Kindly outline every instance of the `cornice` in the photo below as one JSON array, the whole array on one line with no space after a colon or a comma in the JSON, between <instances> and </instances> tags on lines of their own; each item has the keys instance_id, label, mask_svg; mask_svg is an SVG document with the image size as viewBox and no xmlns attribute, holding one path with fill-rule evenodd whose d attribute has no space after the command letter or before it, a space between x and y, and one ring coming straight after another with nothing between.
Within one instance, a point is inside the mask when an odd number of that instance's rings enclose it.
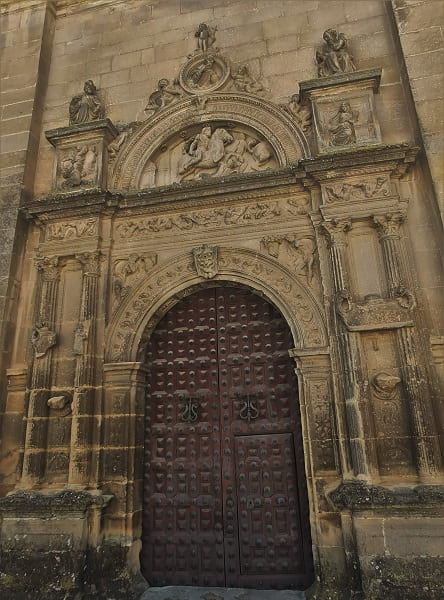
<instances>
[{"instance_id":1,"label":"cornice","mask_svg":"<svg viewBox=\"0 0 444 600\"><path fill-rule=\"evenodd\" d=\"M393 176L402 177L416 160L420 148L406 143L393 145L377 145L369 147L348 149L343 151L327 154L323 154L312 158L300 159L299 166L306 171L307 176L319 182L336 177L355 174L353 172L367 167L374 170L377 165L383 170L391 172Z\"/></svg>"},{"instance_id":2,"label":"cornice","mask_svg":"<svg viewBox=\"0 0 444 600\"><path fill-rule=\"evenodd\" d=\"M289 194L288 190L292 186L294 191L303 191L302 180L305 173L296 167L286 167L276 171L266 171L186 182L142 190L119 191L97 190L73 191L49 195L29 203L22 209L23 214L30 219L45 221L63 217L82 216L100 214L110 210L114 211L137 212L149 208L154 212L174 209L205 208L228 201L271 198Z\"/></svg>"}]
</instances>

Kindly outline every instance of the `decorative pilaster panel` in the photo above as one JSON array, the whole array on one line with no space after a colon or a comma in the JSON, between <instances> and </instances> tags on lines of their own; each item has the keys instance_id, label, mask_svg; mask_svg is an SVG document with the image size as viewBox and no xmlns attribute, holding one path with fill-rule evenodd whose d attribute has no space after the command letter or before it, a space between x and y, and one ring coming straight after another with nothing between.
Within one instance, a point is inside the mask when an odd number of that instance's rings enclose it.
<instances>
[{"instance_id":1,"label":"decorative pilaster panel","mask_svg":"<svg viewBox=\"0 0 444 600\"><path fill-rule=\"evenodd\" d=\"M121 535L131 539L141 532L141 521L143 466L145 394L146 367L141 363L109 363L104 365L103 382L103 398L102 435L100 487L108 493L113 493L116 499L113 509L108 515L105 528L107 535Z\"/></svg>"},{"instance_id":2,"label":"decorative pilaster panel","mask_svg":"<svg viewBox=\"0 0 444 600\"><path fill-rule=\"evenodd\" d=\"M345 411L353 472L357 476L368 477L374 468L376 454L373 441L367 435L371 431L368 404L365 398L361 397L360 381L358 375L361 371L357 336L350 332L338 315L347 314L352 305L351 288L346 255L347 240L346 235L351 227L350 219L339 220L323 221L322 230L328 237L331 267L333 279L335 309L333 315L337 337L340 372L338 376L339 383L342 388L345 402Z\"/></svg>"},{"instance_id":3,"label":"decorative pilaster panel","mask_svg":"<svg viewBox=\"0 0 444 600\"><path fill-rule=\"evenodd\" d=\"M42 479L45 466L47 429L48 425L48 401L51 385L51 377L52 349L57 341L55 330L59 280L60 280L60 269L58 257L38 257L35 262L36 266L40 273L40 296L37 314L37 321L32 333L31 341L34 348L35 355L32 370L31 385L26 426L24 460L22 474L22 484L26 486L38 484Z\"/></svg>"},{"instance_id":4,"label":"decorative pilaster panel","mask_svg":"<svg viewBox=\"0 0 444 600\"><path fill-rule=\"evenodd\" d=\"M82 284L79 319L74 338L74 353L76 357L76 362L72 408L71 445L68 486L82 489L88 485L90 477L91 449L94 417L94 380L96 355L96 321L99 271L100 267L100 256L98 252L83 253L76 256L82 265Z\"/></svg>"},{"instance_id":5,"label":"decorative pilaster panel","mask_svg":"<svg viewBox=\"0 0 444 600\"><path fill-rule=\"evenodd\" d=\"M403 382L408 399L410 414L410 421L416 452L416 458L418 474L425 479L436 474L441 469L441 457L427 382L420 366L420 361L417 353L415 336L411 327L403 327L396 330L397 342ZM404 217L399 213L391 213L381 216L377 216L373 219L378 231L383 254L389 292L390 296L396 299L400 305L412 311L416 304L415 299L407 284L407 278L404 271L400 235L400 227Z\"/></svg>"}]
</instances>

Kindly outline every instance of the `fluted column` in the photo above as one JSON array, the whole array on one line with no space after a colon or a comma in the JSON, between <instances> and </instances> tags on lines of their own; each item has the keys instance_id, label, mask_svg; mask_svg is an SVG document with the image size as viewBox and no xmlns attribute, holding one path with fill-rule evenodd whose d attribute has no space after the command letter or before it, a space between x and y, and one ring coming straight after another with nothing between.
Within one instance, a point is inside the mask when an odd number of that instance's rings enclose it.
<instances>
[{"instance_id":1,"label":"fluted column","mask_svg":"<svg viewBox=\"0 0 444 600\"><path fill-rule=\"evenodd\" d=\"M424 479L434 476L441 466L441 457L435 429L432 408L425 377L421 370L415 346L415 339L413 327L403 327L396 331L397 343L404 388L408 398L411 427L414 439L418 474ZM397 299L403 306L413 309L415 305L414 295L409 291L403 265L400 235L400 227L406 217L401 213L397 212L375 216L373 220L377 228L383 255L390 297Z\"/></svg>"},{"instance_id":2,"label":"fluted column","mask_svg":"<svg viewBox=\"0 0 444 600\"><path fill-rule=\"evenodd\" d=\"M48 408L47 403L51 387L51 377L52 349L56 342L55 330L58 292L60 273L58 257L38 257L35 262L39 275L40 295L38 303L37 320L32 335L32 342L35 354L32 370L31 386L26 422L25 447L21 486L34 486L39 484L44 474L47 440L48 418Z\"/></svg>"},{"instance_id":3,"label":"fluted column","mask_svg":"<svg viewBox=\"0 0 444 600\"><path fill-rule=\"evenodd\" d=\"M342 320L337 316L337 312L347 312L351 307L351 289L347 264L347 233L351 227L351 219L324 221L322 225L323 232L327 234L328 239L335 300L334 318L338 343L340 371L338 379L344 395L346 420L348 432L352 467L355 476L367 477L370 473L370 467L373 462L372 453L369 447L370 441L365 440L365 423L367 419L360 396L359 385L356 375L359 370L359 357L356 346L357 342L354 335L349 332Z\"/></svg>"},{"instance_id":4,"label":"fluted column","mask_svg":"<svg viewBox=\"0 0 444 600\"><path fill-rule=\"evenodd\" d=\"M72 410L71 441L68 486L72 488L81 489L88 487L91 470L91 450L93 430L94 410L94 383L96 352L96 326L98 283L100 261L99 252L92 252L75 255L82 265L82 284L79 319L74 338L74 353L76 357Z\"/></svg>"}]
</instances>

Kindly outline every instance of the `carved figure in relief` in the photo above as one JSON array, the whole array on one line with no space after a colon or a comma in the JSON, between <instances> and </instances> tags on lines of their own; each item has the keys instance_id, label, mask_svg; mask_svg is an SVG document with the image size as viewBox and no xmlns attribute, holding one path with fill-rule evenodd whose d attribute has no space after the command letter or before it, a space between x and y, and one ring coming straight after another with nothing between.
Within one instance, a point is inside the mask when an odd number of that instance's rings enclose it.
<instances>
[{"instance_id":1,"label":"carved figure in relief","mask_svg":"<svg viewBox=\"0 0 444 600\"><path fill-rule=\"evenodd\" d=\"M180 97L181 93L173 88L169 87L170 83L168 79L163 78L158 81L158 89L152 93L149 97L148 103L144 110L147 111L152 110L156 110L161 109Z\"/></svg>"},{"instance_id":2,"label":"carved figure in relief","mask_svg":"<svg viewBox=\"0 0 444 600\"><path fill-rule=\"evenodd\" d=\"M233 141L233 137L223 128L218 128L213 134L210 126L204 126L202 131L189 141L184 144L182 156L179 161L178 173L182 175L190 171L196 165L205 169L211 169L216 167L225 154L225 146Z\"/></svg>"},{"instance_id":3,"label":"carved figure in relief","mask_svg":"<svg viewBox=\"0 0 444 600\"><path fill-rule=\"evenodd\" d=\"M216 62L214 57L210 55L201 62L195 69L191 70L188 76L188 83L194 88L206 88L212 86L220 80L221 74L216 70L215 66Z\"/></svg>"},{"instance_id":4,"label":"carved figure in relief","mask_svg":"<svg viewBox=\"0 0 444 600\"><path fill-rule=\"evenodd\" d=\"M131 136L140 123L136 121L123 126L118 127L120 132L118 136L108 145L108 154L110 160L114 160L127 138Z\"/></svg>"},{"instance_id":5,"label":"carved figure in relief","mask_svg":"<svg viewBox=\"0 0 444 600\"><path fill-rule=\"evenodd\" d=\"M198 274L206 279L212 278L216 276L219 270L218 259L218 247L205 244L192 249L192 253L196 270Z\"/></svg>"},{"instance_id":6,"label":"carved figure in relief","mask_svg":"<svg viewBox=\"0 0 444 600\"><path fill-rule=\"evenodd\" d=\"M79 322L74 333L74 337L73 352L76 355L83 355L85 348L85 342L88 338L91 325L90 319Z\"/></svg>"},{"instance_id":7,"label":"carved figure in relief","mask_svg":"<svg viewBox=\"0 0 444 600\"><path fill-rule=\"evenodd\" d=\"M322 51L316 51L316 60L318 67L318 73L319 77L325 77L340 73L344 73L356 71L356 67L352 57L348 51L347 46L348 42L346 36L342 33L338 33L336 29L331 28L324 31L323 38L325 42Z\"/></svg>"},{"instance_id":8,"label":"carved figure in relief","mask_svg":"<svg viewBox=\"0 0 444 600\"><path fill-rule=\"evenodd\" d=\"M313 275L314 257L316 246L314 239L311 237L298 238L295 234L287 234L285 235L274 235L265 237L261 241L261 246L274 258L280 258L281 252L281 247L284 245L287 258L291 263L294 272L307 278L308 283L312 282Z\"/></svg>"},{"instance_id":9,"label":"carved figure in relief","mask_svg":"<svg viewBox=\"0 0 444 600\"><path fill-rule=\"evenodd\" d=\"M197 38L197 50L205 53L215 44L216 36L217 26L212 27L207 25L206 23L200 23L195 33L195 37Z\"/></svg>"},{"instance_id":10,"label":"carved figure in relief","mask_svg":"<svg viewBox=\"0 0 444 600\"><path fill-rule=\"evenodd\" d=\"M238 67L236 71L232 76L234 83L235 87L239 90L248 93L258 93L263 91L263 85L252 76L249 69L248 65L244 64Z\"/></svg>"},{"instance_id":11,"label":"carved figure in relief","mask_svg":"<svg viewBox=\"0 0 444 600\"><path fill-rule=\"evenodd\" d=\"M31 342L34 348L36 359L44 356L48 350L56 344L56 333L50 330L47 324L43 322L36 324L32 332L31 338Z\"/></svg>"},{"instance_id":12,"label":"carved figure in relief","mask_svg":"<svg viewBox=\"0 0 444 600\"><path fill-rule=\"evenodd\" d=\"M328 129L330 133L330 145L339 146L349 145L356 143L356 136L354 124L358 119L359 115L358 111L353 111L349 102L342 102L336 114L330 119Z\"/></svg>"},{"instance_id":13,"label":"carved figure in relief","mask_svg":"<svg viewBox=\"0 0 444 600\"><path fill-rule=\"evenodd\" d=\"M101 119L104 117L104 106L97 94L97 89L92 80L87 80L84 85L84 92L73 97L69 106L69 124L71 125L93 121Z\"/></svg>"},{"instance_id":14,"label":"carved figure in relief","mask_svg":"<svg viewBox=\"0 0 444 600\"><path fill-rule=\"evenodd\" d=\"M63 180L62 187L76 187L82 185L94 183L97 171L97 150L95 145L84 145L71 150L62 158L60 165L60 174Z\"/></svg>"},{"instance_id":15,"label":"carved figure in relief","mask_svg":"<svg viewBox=\"0 0 444 600\"><path fill-rule=\"evenodd\" d=\"M303 103L301 105L300 101L299 94L294 94L291 98L288 106L284 106L296 121L301 128L304 133L308 132L312 125L312 112L309 106Z\"/></svg>"},{"instance_id":16,"label":"carved figure in relief","mask_svg":"<svg viewBox=\"0 0 444 600\"><path fill-rule=\"evenodd\" d=\"M127 294L132 284L157 263L157 254L151 254L147 256L141 256L133 252L127 259L120 259L115 262L114 267L114 291L115 295L118 299L122 299Z\"/></svg>"}]
</instances>

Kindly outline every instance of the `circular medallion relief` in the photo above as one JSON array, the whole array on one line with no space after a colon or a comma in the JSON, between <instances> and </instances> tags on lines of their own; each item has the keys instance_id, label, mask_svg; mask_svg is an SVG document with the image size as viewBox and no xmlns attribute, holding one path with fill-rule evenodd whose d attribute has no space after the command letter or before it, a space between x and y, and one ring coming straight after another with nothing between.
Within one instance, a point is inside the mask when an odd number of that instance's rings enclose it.
<instances>
[{"instance_id":1,"label":"circular medallion relief","mask_svg":"<svg viewBox=\"0 0 444 600\"><path fill-rule=\"evenodd\" d=\"M220 56L214 53L209 53L200 54L193 57L181 68L179 75L179 81L184 90L192 94L207 93L215 91L224 85L230 74L230 68L226 61Z\"/></svg>"}]
</instances>

